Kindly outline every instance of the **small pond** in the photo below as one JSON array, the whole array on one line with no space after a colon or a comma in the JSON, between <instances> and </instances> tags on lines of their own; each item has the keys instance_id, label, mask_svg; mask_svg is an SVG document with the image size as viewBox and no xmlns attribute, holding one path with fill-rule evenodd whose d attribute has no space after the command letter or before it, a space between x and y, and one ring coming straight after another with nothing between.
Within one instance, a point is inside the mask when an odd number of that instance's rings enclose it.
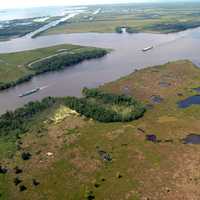
<instances>
[{"instance_id":1,"label":"small pond","mask_svg":"<svg viewBox=\"0 0 200 200\"><path fill-rule=\"evenodd\" d=\"M193 105L200 105L200 95L193 95L195 96L191 96L187 98L184 100L178 102L179 109L180 108L184 108L182 109L187 108Z\"/></svg>"},{"instance_id":2,"label":"small pond","mask_svg":"<svg viewBox=\"0 0 200 200\"><path fill-rule=\"evenodd\" d=\"M165 88L172 86L171 85L171 83L165 82L161 82L159 83L160 87Z\"/></svg>"},{"instance_id":3,"label":"small pond","mask_svg":"<svg viewBox=\"0 0 200 200\"><path fill-rule=\"evenodd\" d=\"M193 90L200 93L200 87L196 88L193 88Z\"/></svg>"},{"instance_id":4,"label":"small pond","mask_svg":"<svg viewBox=\"0 0 200 200\"><path fill-rule=\"evenodd\" d=\"M195 134L191 134L187 136L187 137L183 139L184 144L200 144L200 135Z\"/></svg>"},{"instance_id":5,"label":"small pond","mask_svg":"<svg viewBox=\"0 0 200 200\"><path fill-rule=\"evenodd\" d=\"M155 95L154 94L151 98L152 103L157 104L158 104L162 103L164 99L162 97Z\"/></svg>"}]
</instances>

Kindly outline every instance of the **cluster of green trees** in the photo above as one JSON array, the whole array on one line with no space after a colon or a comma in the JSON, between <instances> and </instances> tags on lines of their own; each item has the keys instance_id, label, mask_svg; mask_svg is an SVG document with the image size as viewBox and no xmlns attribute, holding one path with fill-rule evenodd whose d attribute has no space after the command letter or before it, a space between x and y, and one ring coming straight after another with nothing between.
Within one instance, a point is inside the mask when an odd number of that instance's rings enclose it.
<instances>
[{"instance_id":1,"label":"cluster of green trees","mask_svg":"<svg viewBox=\"0 0 200 200\"><path fill-rule=\"evenodd\" d=\"M4 136L8 135L17 136L29 130L29 123L37 113L39 113L52 106L57 102L57 99L52 97L47 97L40 102L38 101L29 103L23 107L16 110L12 112L12 111L7 112L1 116L0 117L0 136Z\"/></svg>"},{"instance_id":2,"label":"cluster of green trees","mask_svg":"<svg viewBox=\"0 0 200 200\"><path fill-rule=\"evenodd\" d=\"M119 34L123 33L122 28L120 27L116 27L115 31L117 32L115 33L121 33Z\"/></svg>"},{"instance_id":3,"label":"cluster of green trees","mask_svg":"<svg viewBox=\"0 0 200 200\"><path fill-rule=\"evenodd\" d=\"M132 27L125 27L123 28L126 28L126 32L129 33L138 33L138 30L137 30ZM117 26L115 30L117 34L118 33L123 33L122 29L123 27L118 27Z\"/></svg>"},{"instance_id":4,"label":"cluster of green trees","mask_svg":"<svg viewBox=\"0 0 200 200\"><path fill-rule=\"evenodd\" d=\"M97 89L89 89L85 87L82 91L83 95L87 98L94 98L101 101L102 102L106 104L114 104L128 106L134 105L138 103L133 97L125 95L122 94L122 95L107 93L101 91Z\"/></svg>"},{"instance_id":5,"label":"cluster of green trees","mask_svg":"<svg viewBox=\"0 0 200 200\"><path fill-rule=\"evenodd\" d=\"M88 101L84 98L80 99L73 97L69 97L65 99L65 105L69 107L74 110L75 110L82 115L83 115L89 118L92 118L98 121L103 122L110 122L119 121L115 115L115 112L107 109L103 106L98 104L94 104Z\"/></svg>"},{"instance_id":6,"label":"cluster of green trees","mask_svg":"<svg viewBox=\"0 0 200 200\"><path fill-rule=\"evenodd\" d=\"M131 34L132 33L138 33L138 30L137 30L132 27L127 27L126 30L126 32Z\"/></svg>"},{"instance_id":7,"label":"cluster of green trees","mask_svg":"<svg viewBox=\"0 0 200 200\"><path fill-rule=\"evenodd\" d=\"M44 60L33 64L31 67L36 73L37 74L45 73L46 72L60 70L65 68L79 63L85 60L86 60L103 57L104 56L108 53L107 52L105 49L92 48L92 49L85 50L80 52L65 54L60 55Z\"/></svg>"},{"instance_id":8,"label":"cluster of green trees","mask_svg":"<svg viewBox=\"0 0 200 200\"><path fill-rule=\"evenodd\" d=\"M153 30L161 31L170 32L175 32L182 31L193 28L196 28L200 26L200 21L189 21L191 22L187 22L165 23L152 25L147 28L149 28Z\"/></svg>"},{"instance_id":9,"label":"cluster of green trees","mask_svg":"<svg viewBox=\"0 0 200 200\"><path fill-rule=\"evenodd\" d=\"M10 88L11 87L15 87L17 85L28 81L31 80L34 75L34 73L32 74L30 74L22 77L14 81L12 81L5 83L1 83L0 81L0 90L4 90Z\"/></svg>"},{"instance_id":10,"label":"cluster of green trees","mask_svg":"<svg viewBox=\"0 0 200 200\"><path fill-rule=\"evenodd\" d=\"M98 121L103 122L118 122L131 121L139 118L142 117L145 111L145 107L139 102L137 101L133 98L129 96L121 95L114 94L104 93L96 89L91 89L84 88L83 93L85 97L80 99L73 97L67 97L65 100L65 105L76 111L81 114L89 118L92 118ZM120 106L131 108L129 112L125 115L112 109L112 105L119 106Z\"/></svg>"}]
</instances>

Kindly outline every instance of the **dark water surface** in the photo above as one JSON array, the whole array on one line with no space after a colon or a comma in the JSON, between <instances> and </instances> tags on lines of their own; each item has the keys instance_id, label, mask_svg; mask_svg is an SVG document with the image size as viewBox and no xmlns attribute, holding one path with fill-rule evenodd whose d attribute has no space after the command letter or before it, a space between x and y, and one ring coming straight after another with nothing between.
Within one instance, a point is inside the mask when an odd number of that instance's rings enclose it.
<instances>
[{"instance_id":1,"label":"dark water surface","mask_svg":"<svg viewBox=\"0 0 200 200\"><path fill-rule=\"evenodd\" d=\"M114 51L105 57L100 59L87 61L59 72L49 73L34 78L29 82L0 93L0 113L19 107L32 100L39 100L47 96L81 96L81 90L84 86L91 87L95 87L108 82L115 80L132 72L136 69L140 69L146 67L165 63L169 61L184 59L191 59L197 66L200 62L200 58L199 54L200 50L200 28L195 29L173 34L152 34L148 33L128 34L118 34L112 33L106 34L94 33L72 34L65 34L39 37L35 39L25 38L14 39L14 40L4 42L0 42L0 53L13 52L27 50L61 44L68 43L90 46L109 48L112 48ZM24 98L19 98L18 95L26 91L43 86L48 86L42 90L35 94ZM143 48L154 45L154 49L145 53L141 51Z\"/></svg>"},{"instance_id":2,"label":"dark water surface","mask_svg":"<svg viewBox=\"0 0 200 200\"><path fill-rule=\"evenodd\" d=\"M186 99L179 102L178 101L178 105L179 107L185 109L183 108L187 108L193 105L200 105L200 95L193 95L195 96L191 96L187 98Z\"/></svg>"},{"instance_id":3,"label":"dark water surface","mask_svg":"<svg viewBox=\"0 0 200 200\"><path fill-rule=\"evenodd\" d=\"M193 90L200 93L200 87L196 88L193 89Z\"/></svg>"},{"instance_id":4,"label":"dark water surface","mask_svg":"<svg viewBox=\"0 0 200 200\"><path fill-rule=\"evenodd\" d=\"M184 144L200 144L200 135L195 134L191 134L189 135L183 140L184 142Z\"/></svg>"}]
</instances>

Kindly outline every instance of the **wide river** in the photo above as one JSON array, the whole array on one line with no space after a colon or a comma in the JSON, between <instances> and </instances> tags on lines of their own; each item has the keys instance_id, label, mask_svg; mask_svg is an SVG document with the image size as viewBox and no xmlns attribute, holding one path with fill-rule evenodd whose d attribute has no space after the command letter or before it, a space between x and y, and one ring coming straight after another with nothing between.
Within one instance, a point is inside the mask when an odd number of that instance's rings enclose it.
<instances>
[{"instance_id":1,"label":"wide river","mask_svg":"<svg viewBox=\"0 0 200 200\"><path fill-rule=\"evenodd\" d=\"M4 113L7 110L12 110L25 104L30 101L39 100L47 96L81 96L81 90L84 86L91 87L95 87L108 82L115 80L132 72L136 69L140 69L146 67L165 63L169 61L184 59L189 59L199 66L200 64L200 28L189 30L183 32L171 34L153 34L149 33L127 34L117 34L113 33L105 34L92 33L74 34L64 34L39 37L35 39L26 38L20 38L4 42L0 42L0 53L14 52L33 49L67 43L90 46L109 48L114 50L104 58L87 61L77 65L58 72L49 73L35 77L31 81L8 90L0 92L0 114ZM18 95L26 91L28 91L38 87L42 87L47 86L42 90L35 94L23 98L19 98ZM143 48L154 45L154 49L145 53L141 51Z\"/></svg>"}]
</instances>

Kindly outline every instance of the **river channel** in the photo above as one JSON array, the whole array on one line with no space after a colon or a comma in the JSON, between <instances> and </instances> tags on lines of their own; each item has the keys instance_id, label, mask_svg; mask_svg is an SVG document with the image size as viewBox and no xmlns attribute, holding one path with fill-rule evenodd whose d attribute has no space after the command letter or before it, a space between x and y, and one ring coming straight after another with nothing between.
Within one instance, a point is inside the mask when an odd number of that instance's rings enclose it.
<instances>
[{"instance_id":1,"label":"river channel","mask_svg":"<svg viewBox=\"0 0 200 200\"><path fill-rule=\"evenodd\" d=\"M108 48L113 49L111 53L102 58L83 62L75 66L70 67L62 71L44 74L33 78L30 82L25 83L13 88L0 92L0 114L4 113L7 110L12 110L24 105L25 104L30 101L39 100L47 96L81 96L81 89L86 86L89 87L96 87L107 82L113 81L134 71L134 70L144 68L150 66L162 64L171 61L182 59L189 59L200 66L200 28L199 28L177 33L167 34L137 33L138 34L131 34L125 33L121 34L113 33L95 33L65 34L44 36L33 39L27 37L14 39L9 41L0 42L0 53L4 53L21 51L68 43L89 46ZM38 87L45 87L37 93L23 98L19 98L18 95L25 92ZM142 49L149 46L155 46L152 50L145 52L142 51Z\"/></svg>"}]
</instances>

